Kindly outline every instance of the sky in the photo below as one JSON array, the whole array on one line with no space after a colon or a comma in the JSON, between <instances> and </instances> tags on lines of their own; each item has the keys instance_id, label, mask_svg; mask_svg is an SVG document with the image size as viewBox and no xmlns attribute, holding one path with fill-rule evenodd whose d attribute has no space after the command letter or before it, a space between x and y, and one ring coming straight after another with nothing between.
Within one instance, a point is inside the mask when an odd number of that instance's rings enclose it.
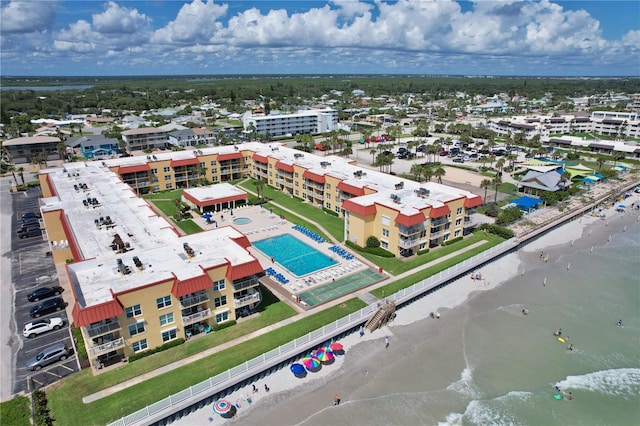
<instances>
[{"instance_id":1,"label":"sky","mask_svg":"<svg viewBox=\"0 0 640 426\"><path fill-rule=\"evenodd\" d=\"M206 0L180 1L169 0L135 1L56 0L0 1L0 74L6 76L78 76L272 74L366 74L580 76L640 76L640 0L560 1L479 0L475 1L432 0L354 0L232 1Z\"/></svg>"}]
</instances>

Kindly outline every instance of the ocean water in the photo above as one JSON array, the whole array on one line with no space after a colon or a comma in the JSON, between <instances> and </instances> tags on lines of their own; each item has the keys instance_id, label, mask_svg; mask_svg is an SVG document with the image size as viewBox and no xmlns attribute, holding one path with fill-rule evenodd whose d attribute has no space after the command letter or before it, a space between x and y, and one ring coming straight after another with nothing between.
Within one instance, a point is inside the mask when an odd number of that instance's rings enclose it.
<instances>
[{"instance_id":1,"label":"ocean water","mask_svg":"<svg viewBox=\"0 0 640 426\"><path fill-rule=\"evenodd\" d=\"M442 320L425 319L405 326L394 327L390 349L385 349L378 341L359 344L351 348L340 371L318 384L278 396L256 416L237 419L238 423L325 425L542 425L569 424L594 425L640 425L640 224L629 214L611 225L598 222L590 226L575 243L558 241L557 245L544 250L551 256L546 263L540 260L538 252L524 248L517 255L524 272L492 290L474 295L467 303L443 314ZM575 348L571 351L552 334L559 327ZM554 385L566 394L572 391L573 399L554 400ZM335 392L340 392L343 403L337 408L329 406ZM529 310L528 316L522 314L523 305ZM615 325L621 318L625 327Z\"/></svg>"}]
</instances>

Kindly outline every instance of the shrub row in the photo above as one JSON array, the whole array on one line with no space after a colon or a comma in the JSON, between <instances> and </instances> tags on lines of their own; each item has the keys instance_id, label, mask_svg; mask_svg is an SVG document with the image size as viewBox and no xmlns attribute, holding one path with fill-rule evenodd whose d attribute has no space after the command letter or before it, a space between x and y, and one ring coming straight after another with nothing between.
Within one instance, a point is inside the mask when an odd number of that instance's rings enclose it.
<instances>
[{"instance_id":1,"label":"shrub row","mask_svg":"<svg viewBox=\"0 0 640 426\"><path fill-rule=\"evenodd\" d=\"M367 253L382 257L389 258L395 257L394 254L380 247L361 247L350 241L346 241L345 244L349 247L355 250L360 252Z\"/></svg>"},{"instance_id":2,"label":"shrub row","mask_svg":"<svg viewBox=\"0 0 640 426\"><path fill-rule=\"evenodd\" d=\"M502 238L509 239L514 237L514 232L509 229L496 225L486 223L479 226L478 230L483 230L487 232L498 236Z\"/></svg>"},{"instance_id":3,"label":"shrub row","mask_svg":"<svg viewBox=\"0 0 640 426\"><path fill-rule=\"evenodd\" d=\"M339 217L339 214L332 210L325 208L323 208L323 211L326 213L335 217Z\"/></svg>"},{"instance_id":4,"label":"shrub row","mask_svg":"<svg viewBox=\"0 0 640 426\"><path fill-rule=\"evenodd\" d=\"M418 256L429 253L430 250L429 249L425 249L423 250L419 250L417 253Z\"/></svg>"},{"instance_id":5,"label":"shrub row","mask_svg":"<svg viewBox=\"0 0 640 426\"><path fill-rule=\"evenodd\" d=\"M219 331L232 326L236 324L236 321L234 320L230 321L228 321L221 324L216 324L213 328L214 331Z\"/></svg>"},{"instance_id":6,"label":"shrub row","mask_svg":"<svg viewBox=\"0 0 640 426\"><path fill-rule=\"evenodd\" d=\"M35 413L34 412L35 422L35 426L50 426L54 424L54 419L50 415L50 411L48 408L48 401L45 392L40 390L35 390L32 395L34 403Z\"/></svg>"},{"instance_id":7,"label":"shrub row","mask_svg":"<svg viewBox=\"0 0 640 426\"><path fill-rule=\"evenodd\" d=\"M169 342L162 345L161 346L138 353L131 355L128 359L130 363L137 360L154 354L182 344L186 341L182 337L177 339Z\"/></svg>"},{"instance_id":8,"label":"shrub row","mask_svg":"<svg viewBox=\"0 0 640 426\"><path fill-rule=\"evenodd\" d=\"M443 242L443 246L447 246L455 243L464 239L462 238L464 237L460 236L455 238L454 238L445 242Z\"/></svg>"}]
</instances>

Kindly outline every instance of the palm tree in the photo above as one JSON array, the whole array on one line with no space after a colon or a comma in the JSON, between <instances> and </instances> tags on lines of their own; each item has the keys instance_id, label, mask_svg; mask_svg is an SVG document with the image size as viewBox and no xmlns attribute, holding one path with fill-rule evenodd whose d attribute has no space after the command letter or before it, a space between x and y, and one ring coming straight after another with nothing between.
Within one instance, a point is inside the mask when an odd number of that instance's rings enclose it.
<instances>
[{"instance_id":1,"label":"palm tree","mask_svg":"<svg viewBox=\"0 0 640 426\"><path fill-rule=\"evenodd\" d=\"M483 179L479 186L482 188L484 188L484 193L483 204L485 204L486 206L487 192L488 188L492 185L492 181L489 179Z\"/></svg>"},{"instance_id":2,"label":"palm tree","mask_svg":"<svg viewBox=\"0 0 640 426\"><path fill-rule=\"evenodd\" d=\"M256 192L260 201L261 203L262 201L263 195L263 191L265 182L258 177L253 183L256 189Z\"/></svg>"},{"instance_id":3,"label":"palm tree","mask_svg":"<svg viewBox=\"0 0 640 426\"><path fill-rule=\"evenodd\" d=\"M433 175L438 178L438 183L442 184L442 178L446 173L445 169L443 167L439 166L433 171Z\"/></svg>"},{"instance_id":4,"label":"palm tree","mask_svg":"<svg viewBox=\"0 0 640 426\"><path fill-rule=\"evenodd\" d=\"M617 164L617 162L625 159L625 154L621 152L616 152L612 155L614 162L614 168Z\"/></svg>"},{"instance_id":5,"label":"palm tree","mask_svg":"<svg viewBox=\"0 0 640 426\"><path fill-rule=\"evenodd\" d=\"M174 201L174 202L176 209L176 214L175 216L177 221L180 221L182 218L182 211L181 206L182 208L182 203L180 198L176 198Z\"/></svg>"},{"instance_id":6,"label":"palm tree","mask_svg":"<svg viewBox=\"0 0 640 426\"><path fill-rule=\"evenodd\" d=\"M370 153L372 156L373 157L372 164L375 165L375 156L377 152L377 150L376 149L372 149L371 148Z\"/></svg>"},{"instance_id":7,"label":"palm tree","mask_svg":"<svg viewBox=\"0 0 640 426\"><path fill-rule=\"evenodd\" d=\"M410 173L414 176L414 180L420 182L420 176L422 173L422 166L419 164L415 163L411 166Z\"/></svg>"},{"instance_id":8,"label":"palm tree","mask_svg":"<svg viewBox=\"0 0 640 426\"><path fill-rule=\"evenodd\" d=\"M22 183L22 185L25 185L24 174L24 169L23 167L19 167L18 169L19 175L21 179Z\"/></svg>"},{"instance_id":9,"label":"palm tree","mask_svg":"<svg viewBox=\"0 0 640 426\"><path fill-rule=\"evenodd\" d=\"M427 181L431 181L431 177L432 177L434 173L432 168L429 166L424 166L423 171L424 172L422 172L425 177L426 182Z\"/></svg>"},{"instance_id":10,"label":"palm tree","mask_svg":"<svg viewBox=\"0 0 640 426\"><path fill-rule=\"evenodd\" d=\"M600 171L605 163L606 163L606 159L604 156L600 155L599 155L596 160L596 161L598 165L598 170Z\"/></svg>"},{"instance_id":11,"label":"palm tree","mask_svg":"<svg viewBox=\"0 0 640 426\"><path fill-rule=\"evenodd\" d=\"M501 178L500 175L496 175L493 180L492 183L494 186L495 191L494 196L494 203L497 203L497 198L498 188L501 182Z\"/></svg>"},{"instance_id":12,"label":"palm tree","mask_svg":"<svg viewBox=\"0 0 640 426\"><path fill-rule=\"evenodd\" d=\"M499 173L502 173L505 163L505 159L504 158L500 158L496 163L495 167Z\"/></svg>"}]
</instances>

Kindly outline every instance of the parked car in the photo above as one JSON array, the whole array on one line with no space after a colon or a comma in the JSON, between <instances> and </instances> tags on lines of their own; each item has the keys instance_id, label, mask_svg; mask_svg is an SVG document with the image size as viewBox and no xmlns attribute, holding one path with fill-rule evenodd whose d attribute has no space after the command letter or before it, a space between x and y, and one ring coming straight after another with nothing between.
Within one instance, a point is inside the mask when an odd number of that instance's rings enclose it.
<instances>
[{"instance_id":1,"label":"parked car","mask_svg":"<svg viewBox=\"0 0 640 426\"><path fill-rule=\"evenodd\" d=\"M34 371L39 370L43 367L58 361L65 360L69 356L70 352L68 345L61 343L56 344L46 348L37 355L27 361L27 368Z\"/></svg>"},{"instance_id":2,"label":"parked car","mask_svg":"<svg viewBox=\"0 0 640 426\"><path fill-rule=\"evenodd\" d=\"M65 305L63 299L59 297L55 297L44 301L35 306L31 309L30 314L32 318L39 318L40 316L64 309Z\"/></svg>"},{"instance_id":3,"label":"parked car","mask_svg":"<svg viewBox=\"0 0 640 426\"><path fill-rule=\"evenodd\" d=\"M65 321L59 317L52 317L54 318L42 319L36 320L25 324L23 330L23 334L25 337L32 338L40 334L53 330L57 330L61 328L65 325Z\"/></svg>"},{"instance_id":4,"label":"parked car","mask_svg":"<svg viewBox=\"0 0 640 426\"><path fill-rule=\"evenodd\" d=\"M34 290L27 295L27 299L31 302L37 302L44 299L51 297L60 295L64 289L58 286L52 286L48 287L41 287Z\"/></svg>"},{"instance_id":5,"label":"parked car","mask_svg":"<svg viewBox=\"0 0 640 426\"><path fill-rule=\"evenodd\" d=\"M446 156L450 153L447 151L442 151L438 154L441 156Z\"/></svg>"},{"instance_id":6,"label":"parked car","mask_svg":"<svg viewBox=\"0 0 640 426\"><path fill-rule=\"evenodd\" d=\"M26 218L21 221L21 227L26 227L30 225L37 226L39 227L40 225L39 219L35 218Z\"/></svg>"},{"instance_id":7,"label":"parked car","mask_svg":"<svg viewBox=\"0 0 640 426\"><path fill-rule=\"evenodd\" d=\"M38 227L29 226L29 227L19 229L17 232L18 237L21 239L27 238L35 236L41 236L42 232L40 228Z\"/></svg>"},{"instance_id":8,"label":"parked car","mask_svg":"<svg viewBox=\"0 0 640 426\"><path fill-rule=\"evenodd\" d=\"M452 160L452 161L456 163L464 163L464 158L462 157L457 157Z\"/></svg>"},{"instance_id":9,"label":"parked car","mask_svg":"<svg viewBox=\"0 0 640 426\"><path fill-rule=\"evenodd\" d=\"M25 219L33 218L37 219L41 218L41 215L38 213L31 211L32 212L27 212L22 214L21 217L22 220L27 220Z\"/></svg>"}]
</instances>

